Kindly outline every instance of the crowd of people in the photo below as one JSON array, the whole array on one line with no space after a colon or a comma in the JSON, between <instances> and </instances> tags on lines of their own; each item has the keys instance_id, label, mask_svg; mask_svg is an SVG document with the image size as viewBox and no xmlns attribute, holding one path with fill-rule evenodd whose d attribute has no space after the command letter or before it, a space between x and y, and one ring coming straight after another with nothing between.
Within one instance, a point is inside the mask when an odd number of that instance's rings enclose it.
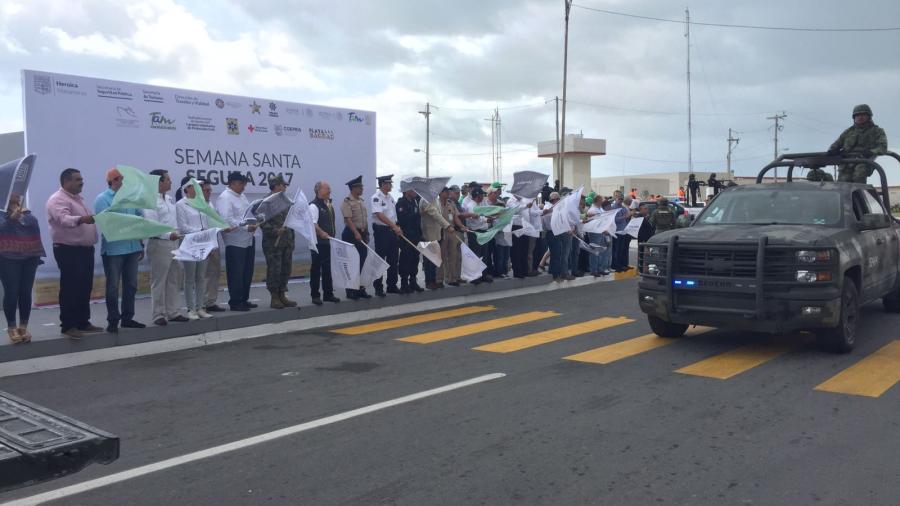
<instances>
[{"instance_id":1,"label":"crowd of people","mask_svg":"<svg viewBox=\"0 0 900 506\"><path fill-rule=\"evenodd\" d=\"M615 232L583 233L579 225L559 235L552 232L551 220L555 207L571 190L545 186L540 195L512 217L511 228L480 244L476 234L488 230L497 217L474 212L482 206L507 207L500 182L485 188L478 183L442 188L437 199L426 203L411 189L394 199L392 175L377 177L378 189L366 199L361 176L348 182L349 195L339 204L343 222L339 228L329 182L317 181L309 208L316 235L316 247L311 253L309 284L312 304L339 303L331 277L330 238L338 238L356 246L362 266L372 241L375 253L388 263L386 274L372 283L373 295L366 286L345 290L344 297L353 300L455 287L467 282L461 278L461 243L465 243L486 266L480 276L469 281L475 285L491 282L496 278L537 276L548 269L555 283L585 275L602 276L629 270L629 245L633 237L623 233L630 218L645 216L637 240L644 240L654 232L675 225L675 216L662 200L651 217L645 206L618 191L609 198L591 193L578 203L583 223L605 212L615 211ZM109 209L124 177L115 167L106 173L107 188L89 206L82 194L84 182L81 172L70 168L60 173L60 188L45 203L53 254L59 269L59 313L61 334L76 340L105 329L92 324L90 302L97 242L105 276L106 332L115 333L121 328L143 328L147 325L135 320L135 298L138 286L138 266L145 256L148 260L153 324L159 326L213 317L213 313L227 311L246 312L258 306L250 301L250 288L254 273L256 236L260 234L266 266L265 285L271 295L270 308L281 309L298 306L287 297L296 232L284 224L288 209L257 224L244 219L251 204L244 193L248 180L241 172L229 173L226 188L213 203L210 183L198 181L204 198L229 226L221 230L221 248L199 261L176 260L173 255L185 235L211 229L210 217L187 202L197 196L193 182L186 176L172 198L172 178L164 169L150 172L160 178L155 209L116 209L112 212L141 215L175 230L143 240L108 240L96 227L94 215ZM31 341L28 325L35 272L45 255L38 222L22 204L21 197L13 195L6 210L0 213L0 267L9 337L14 344ZM420 241L439 243L442 262L437 266L415 248ZM228 295L227 308L217 302L223 256ZM288 184L279 175L267 181L271 194L286 191ZM425 287L418 282L420 263L424 274ZM534 234L511 233L527 226Z\"/></svg>"}]
</instances>

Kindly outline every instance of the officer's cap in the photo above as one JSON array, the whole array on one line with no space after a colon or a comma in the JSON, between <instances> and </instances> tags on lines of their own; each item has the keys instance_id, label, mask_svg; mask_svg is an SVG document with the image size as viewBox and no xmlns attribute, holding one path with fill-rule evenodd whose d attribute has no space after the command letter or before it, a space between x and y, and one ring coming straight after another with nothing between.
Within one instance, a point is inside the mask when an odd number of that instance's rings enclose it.
<instances>
[{"instance_id":1,"label":"officer's cap","mask_svg":"<svg viewBox=\"0 0 900 506\"><path fill-rule=\"evenodd\" d=\"M473 198L478 196L482 196L485 195L485 192L479 185L471 190L470 194Z\"/></svg>"},{"instance_id":2,"label":"officer's cap","mask_svg":"<svg viewBox=\"0 0 900 506\"><path fill-rule=\"evenodd\" d=\"M351 189L357 186L361 186L363 185L362 181L362 177L361 175L351 180L346 183L349 188Z\"/></svg>"},{"instance_id":3,"label":"officer's cap","mask_svg":"<svg viewBox=\"0 0 900 506\"><path fill-rule=\"evenodd\" d=\"M457 185L453 185L449 187L449 191L454 192L458 192L460 191L460 187Z\"/></svg>"},{"instance_id":4,"label":"officer's cap","mask_svg":"<svg viewBox=\"0 0 900 506\"><path fill-rule=\"evenodd\" d=\"M392 182L393 173L389 175L379 176L376 178L379 186L383 185L383 184Z\"/></svg>"}]
</instances>

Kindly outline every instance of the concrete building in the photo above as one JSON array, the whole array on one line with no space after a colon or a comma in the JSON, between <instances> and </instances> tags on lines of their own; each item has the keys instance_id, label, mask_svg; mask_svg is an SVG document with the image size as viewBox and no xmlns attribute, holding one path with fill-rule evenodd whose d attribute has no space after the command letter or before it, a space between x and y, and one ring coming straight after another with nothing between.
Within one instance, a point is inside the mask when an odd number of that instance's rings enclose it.
<instances>
[{"instance_id":1,"label":"concrete building","mask_svg":"<svg viewBox=\"0 0 900 506\"><path fill-rule=\"evenodd\" d=\"M685 171L668 172L621 176L615 176L591 178L591 188L599 194L610 195L616 190L621 190L627 193L632 188L636 188L640 197L645 192L652 195L676 195L679 186L685 186L690 173ZM715 173L721 179L725 179L725 170L715 172L694 172L696 178L704 182L709 178L710 174ZM701 192L705 192L705 188L701 188Z\"/></svg>"},{"instance_id":2,"label":"concrete building","mask_svg":"<svg viewBox=\"0 0 900 506\"><path fill-rule=\"evenodd\" d=\"M563 148L564 158L561 176L557 158L557 144L555 139L538 143L538 157L553 159L553 168L549 184L553 185L556 180L561 180L563 186L574 188L581 186L587 188L591 186L591 157L606 155L606 139L598 139L586 138L581 134L570 134L565 136L565 140Z\"/></svg>"}]
</instances>

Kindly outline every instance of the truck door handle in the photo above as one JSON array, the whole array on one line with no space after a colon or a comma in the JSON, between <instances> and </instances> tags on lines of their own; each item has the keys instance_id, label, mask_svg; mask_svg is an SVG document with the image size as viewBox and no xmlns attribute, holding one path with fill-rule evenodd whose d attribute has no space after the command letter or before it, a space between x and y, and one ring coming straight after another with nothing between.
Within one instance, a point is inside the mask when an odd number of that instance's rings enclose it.
<instances>
[{"instance_id":1,"label":"truck door handle","mask_svg":"<svg viewBox=\"0 0 900 506\"><path fill-rule=\"evenodd\" d=\"M876 244L879 245L883 245L885 241L883 240L885 239L878 237L880 238L876 238Z\"/></svg>"}]
</instances>

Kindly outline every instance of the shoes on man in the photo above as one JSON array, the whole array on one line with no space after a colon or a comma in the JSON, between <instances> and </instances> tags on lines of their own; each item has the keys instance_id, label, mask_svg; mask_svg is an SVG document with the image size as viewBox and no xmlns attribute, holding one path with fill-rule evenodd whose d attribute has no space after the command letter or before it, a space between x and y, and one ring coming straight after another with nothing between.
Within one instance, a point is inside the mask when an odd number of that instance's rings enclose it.
<instances>
[{"instance_id":1,"label":"shoes on man","mask_svg":"<svg viewBox=\"0 0 900 506\"><path fill-rule=\"evenodd\" d=\"M222 312L226 311L226 309L216 304L212 304L214 305L207 306L205 309L206 312Z\"/></svg>"},{"instance_id":2,"label":"shoes on man","mask_svg":"<svg viewBox=\"0 0 900 506\"><path fill-rule=\"evenodd\" d=\"M212 318L213 316L201 308L201 309L196 310L196 314L202 319Z\"/></svg>"},{"instance_id":3,"label":"shoes on man","mask_svg":"<svg viewBox=\"0 0 900 506\"><path fill-rule=\"evenodd\" d=\"M286 307L280 297L280 293L275 290L270 290L271 296L270 308L275 309L283 309Z\"/></svg>"},{"instance_id":4,"label":"shoes on man","mask_svg":"<svg viewBox=\"0 0 900 506\"><path fill-rule=\"evenodd\" d=\"M448 282L447 285L455 287L459 287L461 284L460 282L456 281L454 282Z\"/></svg>"},{"instance_id":5,"label":"shoes on man","mask_svg":"<svg viewBox=\"0 0 900 506\"><path fill-rule=\"evenodd\" d=\"M177 322L181 323L189 321L189 318L179 314L175 318L171 318L167 321L173 322Z\"/></svg>"},{"instance_id":6,"label":"shoes on man","mask_svg":"<svg viewBox=\"0 0 900 506\"><path fill-rule=\"evenodd\" d=\"M483 281L488 283L492 283L493 281L493 277L489 275L484 275L483 277Z\"/></svg>"},{"instance_id":7,"label":"shoes on man","mask_svg":"<svg viewBox=\"0 0 900 506\"><path fill-rule=\"evenodd\" d=\"M375 289L375 295L379 297L386 297L386 294L384 290Z\"/></svg>"},{"instance_id":8,"label":"shoes on man","mask_svg":"<svg viewBox=\"0 0 900 506\"><path fill-rule=\"evenodd\" d=\"M526 274L527 277L535 277L540 275L540 272L538 271L531 271Z\"/></svg>"},{"instance_id":9,"label":"shoes on man","mask_svg":"<svg viewBox=\"0 0 900 506\"><path fill-rule=\"evenodd\" d=\"M420 293L426 291L422 287L415 283L411 285L410 286L410 290L416 292Z\"/></svg>"},{"instance_id":10,"label":"shoes on man","mask_svg":"<svg viewBox=\"0 0 900 506\"><path fill-rule=\"evenodd\" d=\"M280 298L282 303L285 307L295 307L298 305L296 301L287 298L286 293L283 289L279 293Z\"/></svg>"},{"instance_id":11,"label":"shoes on man","mask_svg":"<svg viewBox=\"0 0 900 506\"><path fill-rule=\"evenodd\" d=\"M348 290L347 289L346 294L347 299L353 300L357 300L360 298L357 290Z\"/></svg>"},{"instance_id":12,"label":"shoes on man","mask_svg":"<svg viewBox=\"0 0 900 506\"><path fill-rule=\"evenodd\" d=\"M359 297L359 298L366 299L371 299L373 295L368 294L365 290L366 289L359 289L357 293Z\"/></svg>"},{"instance_id":13,"label":"shoes on man","mask_svg":"<svg viewBox=\"0 0 900 506\"><path fill-rule=\"evenodd\" d=\"M134 328L138 329L147 327L146 326L146 325L131 319L127 320L123 320L120 325L124 328Z\"/></svg>"},{"instance_id":14,"label":"shoes on man","mask_svg":"<svg viewBox=\"0 0 900 506\"><path fill-rule=\"evenodd\" d=\"M326 302L339 303L340 301L341 300L333 295L327 295L322 299Z\"/></svg>"},{"instance_id":15,"label":"shoes on man","mask_svg":"<svg viewBox=\"0 0 900 506\"><path fill-rule=\"evenodd\" d=\"M73 340L80 340L85 336L82 332L75 328L72 328L62 332L62 334Z\"/></svg>"},{"instance_id":16,"label":"shoes on man","mask_svg":"<svg viewBox=\"0 0 900 506\"><path fill-rule=\"evenodd\" d=\"M604 276L610 275L611 273L612 272L608 270L604 270L600 273Z\"/></svg>"},{"instance_id":17,"label":"shoes on man","mask_svg":"<svg viewBox=\"0 0 900 506\"><path fill-rule=\"evenodd\" d=\"M572 281L572 280L576 279L574 275L570 274L569 274L563 278L568 281Z\"/></svg>"},{"instance_id":18,"label":"shoes on man","mask_svg":"<svg viewBox=\"0 0 900 506\"><path fill-rule=\"evenodd\" d=\"M386 290L386 293L391 294L397 294L404 293L396 286L388 286Z\"/></svg>"},{"instance_id":19,"label":"shoes on man","mask_svg":"<svg viewBox=\"0 0 900 506\"><path fill-rule=\"evenodd\" d=\"M158 326L166 326L168 322L167 321L165 318L160 317L153 321L154 324Z\"/></svg>"},{"instance_id":20,"label":"shoes on man","mask_svg":"<svg viewBox=\"0 0 900 506\"><path fill-rule=\"evenodd\" d=\"M82 333L98 333L103 332L103 328L88 323L84 328L82 328L76 329Z\"/></svg>"},{"instance_id":21,"label":"shoes on man","mask_svg":"<svg viewBox=\"0 0 900 506\"><path fill-rule=\"evenodd\" d=\"M188 313L187 319L190 320L199 320L200 318L196 311L192 310L191 309Z\"/></svg>"},{"instance_id":22,"label":"shoes on man","mask_svg":"<svg viewBox=\"0 0 900 506\"><path fill-rule=\"evenodd\" d=\"M445 287L445 284L442 282L437 282L435 283L438 289L441 289Z\"/></svg>"},{"instance_id":23,"label":"shoes on man","mask_svg":"<svg viewBox=\"0 0 900 506\"><path fill-rule=\"evenodd\" d=\"M256 304L248 301L244 303L245 306L251 309L254 309L260 307Z\"/></svg>"},{"instance_id":24,"label":"shoes on man","mask_svg":"<svg viewBox=\"0 0 900 506\"><path fill-rule=\"evenodd\" d=\"M250 311L250 308L245 305L242 304L238 305L231 305L230 308L231 311L245 312Z\"/></svg>"},{"instance_id":25,"label":"shoes on man","mask_svg":"<svg viewBox=\"0 0 900 506\"><path fill-rule=\"evenodd\" d=\"M431 283L426 283L426 288L429 290L434 290L438 289L437 283L429 282Z\"/></svg>"},{"instance_id":26,"label":"shoes on man","mask_svg":"<svg viewBox=\"0 0 900 506\"><path fill-rule=\"evenodd\" d=\"M118 333L118 322L114 321L110 321L105 329L107 333Z\"/></svg>"},{"instance_id":27,"label":"shoes on man","mask_svg":"<svg viewBox=\"0 0 900 506\"><path fill-rule=\"evenodd\" d=\"M323 305L323 300L320 298L312 298L311 302L315 305L319 306Z\"/></svg>"}]
</instances>

